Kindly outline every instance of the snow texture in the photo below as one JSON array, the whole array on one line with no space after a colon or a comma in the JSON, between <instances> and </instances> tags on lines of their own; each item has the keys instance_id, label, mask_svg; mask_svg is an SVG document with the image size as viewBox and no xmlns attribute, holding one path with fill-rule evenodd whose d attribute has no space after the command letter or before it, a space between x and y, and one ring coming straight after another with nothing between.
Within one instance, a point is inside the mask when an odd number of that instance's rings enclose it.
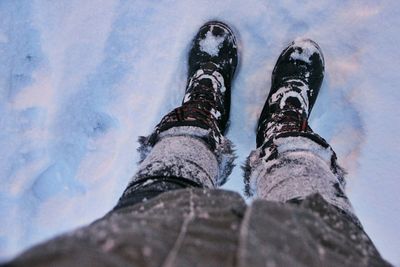
<instances>
[{"instance_id":1,"label":"snow texture","mask_svg":"<svg viewBox=\"0 0 400 267\"><path fill-rule=\"evenodd\" d=\"M212 56L218 56L221 45L224 40L224 36L214 36L212 33L213 25L210 30L206 34L205 39L201 40L200 43L200 50Z\"/></svg>"},{"instance_id":2,"label":"snow texture","mask_svg":"<svg viewBox=\"0 0 400 267\"><path fill-rule=\"evenodd\" d=\"M339 162L347 171L347 193L362 224L384 257L399 267L400 220L398 163L400 159L399 134L400 130L398 105L400 98L398 87L400 54L396 53L400 39L399 1L392 0L376 1L265 1L261 0L203 1L120 1L116 0L68 1L0 0L0 148L2 152L0 163L0 257L5 260L33 244L70 229L90 222L106 213L113 207L137 169L137 136L149 134L159 120L170 110L180 104L185 92L188 48L198 28L209 20L219 19L233 27L237 36L240 63L232 90L232 105L228 137L235 145L239 157L236 162L243 163L251 150L255 148L255 127L270 86L270 75L278 56L286 46L298 37L316 40L324 53L326 68L324 82L310 118L310 126L331 144L338 156ZM236 167L224 188L242 192L242 171Z\"/></svg>"},{"instance_id":3,"label":"snow texture","mask_svg":"<svg viewBox=\"0 0 400 267\"><path fill-rule=\"evenodd\" d=\"M291 59L296 60L300 60L309 63L311 63L310 58L314 53L320 54L316 46L315 46L306 39L300 38L296 38L293 45L297 47L301 47L301 50L297 49L296 48L294 52L291 56ZM322 55L321 58L323 59Z\"/></svg>"}]
</instances>

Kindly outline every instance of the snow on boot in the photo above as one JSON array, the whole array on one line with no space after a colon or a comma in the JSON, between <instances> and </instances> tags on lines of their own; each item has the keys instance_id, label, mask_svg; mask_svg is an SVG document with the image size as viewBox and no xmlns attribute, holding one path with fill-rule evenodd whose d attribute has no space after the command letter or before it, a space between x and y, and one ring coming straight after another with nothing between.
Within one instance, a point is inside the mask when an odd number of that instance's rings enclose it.
<instances>
[{"instance_id":1,"label":"snow on boot","mask_svg":"<svg viewBox=\"0 0 400 267\"><path fill-rule=\"evenodd\" d=\"M287 132L313 132L307 123L308 117L316 100L324 75L324 61L322 53L318 45L314 42L308 39L300 39L294 41L283 51L278 59L272 74L272 79L270 92L260 116L257 132L257 147L279 134Z\"/></svg>"},{"instance_id":2,"label":"snow on boot","mask_svg":"<svg viewBox=\"0 0 400 267\"><path fill-rule=\"evenodd\" d=\"M155 128L154 132L148 137L140 138L141 147L140 148L142 164L134 181L150 175L176 176L192 180L207 187L215 187L225 182L233 167L234 155L231 142L223 136L229 119L230 108L231 86L238 60L236 40L231 29L226 24L216 21L211 21L201 27L192 42L188 57L188 79L184 97L181 105L167 114ZM199 140L206 146L211 156L203 150L203 161L195 158L201 158ZM168 165L164 162L166 157L174 157ZM158 155L148 155L154 149L158 151ZM193 162L201 165L192 167ZM177 147L169 150L171 146ZM164 160L159 156L163 154ZM214 157L216 165L212 162ZM182 149L186 149L183 155ZM156 171L154 165L158 166Z\"/></svg>"}]
</instances>

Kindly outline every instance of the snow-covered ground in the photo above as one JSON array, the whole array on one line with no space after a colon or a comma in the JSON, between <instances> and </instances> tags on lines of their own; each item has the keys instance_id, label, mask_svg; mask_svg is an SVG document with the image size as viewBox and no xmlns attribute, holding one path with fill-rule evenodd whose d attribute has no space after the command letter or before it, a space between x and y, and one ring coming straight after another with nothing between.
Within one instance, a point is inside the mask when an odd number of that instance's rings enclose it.
<instances>
[{"instance_id":1,"label":"snow-covered ground","mask_svg":"<svg viewBox=\"0 0 400 267\"><path fill-rule=\"evenodd\" d=\"M399 199L400 183L398 171L400 156L400 113L397 103L400 99L399 81L400 1L322 1L202 0L162 1L72 0L58 1L2 0L0 6L0 259L5 260L33 244L98 218L112 208L135 170L138 158L136 138L140 135L148 134L164 113L180 103L186 80L186 56L189 43L199 26L211 19L220 19L235 28L240 44L241 63L233 88L231 126L228 136L236 145L239 165L255 145L255 124L269 89L271 71L281 50L295 37L310 37L320 44L326 59L326 77L311 118L311 126L331 143L348 173L348 194L365 229L385 258L400 267L400 212ZM225 188L242 192L242 171L237 166Z\"/></svg>"}]
</instances>

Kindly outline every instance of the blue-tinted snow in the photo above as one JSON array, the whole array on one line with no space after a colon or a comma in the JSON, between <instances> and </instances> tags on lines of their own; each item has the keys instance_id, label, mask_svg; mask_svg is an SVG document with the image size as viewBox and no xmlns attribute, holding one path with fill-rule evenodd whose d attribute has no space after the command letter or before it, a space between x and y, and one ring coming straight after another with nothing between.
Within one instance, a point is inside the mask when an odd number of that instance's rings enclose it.
<instances>
[{"instance_id":1,"label":"blue-tinted snow","mask_svg":"<svg viewBox=\"0 0 400 267\"><path fill-rule=\"evenodd\" d=\"M386 259L400 265L398 250L400 246L400 209L398 198L400 187L398 168L400 149L398 134L400 130L398 102L400 98L398 64L400 60L398 51L400 22L398 1L304 1L265 1L257 0L237 1L127 1L105 0L81 1L55 1L5 0L0 2L0 165L0 258L6 259L32 244L64 231L92 221L112 208L135 170L138 159L136 138L148 134L164 113L180 103L184 91L186 66L185 58L190 41L198 28L207 20L220 19L233 27L238 35L241 62L233 88L231 126L228 136L236 145L240 165L255 146L255 125L268 91L271 71L281 50L296 37L308 37L318 42L324 53L326 64L326 77L317 103L311 117L311 126L329 141L338 154L340 163L348 170L348 194L367 231ZM242 191L242 171L236 167L226 188Z\"/></svg>"}]
</instances>

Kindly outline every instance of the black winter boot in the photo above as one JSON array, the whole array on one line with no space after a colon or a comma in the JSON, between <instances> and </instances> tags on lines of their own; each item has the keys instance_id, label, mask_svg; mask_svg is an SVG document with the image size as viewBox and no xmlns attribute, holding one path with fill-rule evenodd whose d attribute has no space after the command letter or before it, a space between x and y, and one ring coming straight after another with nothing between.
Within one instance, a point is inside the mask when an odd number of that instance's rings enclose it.
<instances>
[{"instance_id":1,"label":"black winter boot","mask_svg":"<svg viewBox=\"0 0 400 267\"><path fill-rule=\"evenodd\" d=\"M327 142L320 136L312 131L308 124L307 120L316 100L324 75L324 61L321 50L315 42L306 39L296 40L285 49L279 57L272 74L271 89L259 119L257 137L257 149L251 152L243 168L245 172L244 178L246 194L251 195L255 193L260 197L268 200L297 203L314 193L319 193L329 202L346 212L352 213L352 209L344 193L343 189L345 184L344 177L345 172L338 166L336 154ZM330 171L325 167L330 166Z\"/></svg>"},{"instance_id":2,"label":"black winter boot","mask_svg":"<svg viewBox=\"0 0 400 267\"><path fill-rule=\"evenodd\" d=\"M156 128L157 133L164 131L177 126L194 126L211 130L214 136L218 137L224 133L229 119L230 107L231 85L232 81L238 61L236 40L231 29L225 24L221 22L211 21L202 26L193 40L189 54L189 58L188 81L185 95L181 106L175 109L165 116Z\"/></svg>"},{"instance_id":3,"label":"black winter boot","mask_svg":"<svg viewBox=\"0 0 400 267\"><path fill-rule=\"evenodd\" d=\"M303 39L294 41L283 51L278 59L272 74L272 79L270 92L259 119L257 133L257 147L261 146L266 142L285 133L298 132L302 132L313 133L307 122L310 113L315 102L324 76L324 61L322 53L318 45L310 39Z\"/></svg>"},{"instance_id":4,"label":"black winter boot","mask_svg":"<svg viewBox=\"0 0 400 267\"><path fill-rule=\"evenodd\" d=\"M231 86L232 81L238 61L236 41L232 31L226 24L212 20L201 27L192 42L188 57L188 80L184 98L181 105L164 116L151 135L139 138L140 146L138 150L141 156L141 166L134 180L142 183L151 176L176 177L188 179L206 187L213 187L223 185L233 168L235 156L232 143L224 135L229 118L230 108ZM156 153L152 152L156 147Z\"/></svg>"}]
</instances>

